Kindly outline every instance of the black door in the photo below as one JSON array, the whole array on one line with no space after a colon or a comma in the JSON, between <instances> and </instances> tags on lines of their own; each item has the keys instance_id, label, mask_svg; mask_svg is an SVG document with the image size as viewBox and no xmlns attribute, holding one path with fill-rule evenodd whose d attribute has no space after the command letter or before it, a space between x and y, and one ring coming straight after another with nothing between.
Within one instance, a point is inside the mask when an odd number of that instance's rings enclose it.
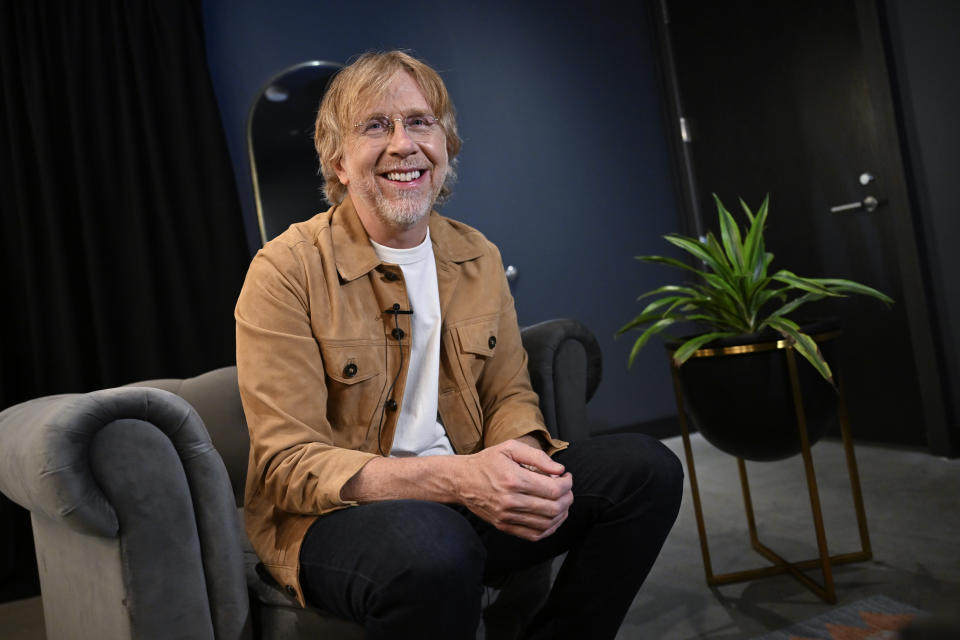
<instances>
[{"instance_id":1,"label":"black door","mask_svg":"<svg viewBox=\"0 0 960 640\"><path fill-rule=\"evenodd\" d=\"M855 436L868 440L915 445L927 444L929 430L943 429L944 417L926 307L874 3L851 0L772 2L765 0L728 0L721 2L665 1L660 5L669 81L672 85L676 116L684 121L678 146L684 156L691 230L702 232L716 225L711 193L717 193L732 211L740 196L755 207L769 192L771 205L767 246L775 255L773 268L786 268L804 276L849 278L881 289L897 301L889 310L873 299L848 298L810 311L839 316L844 329L842 371Z\"/></svg>"}]
</instances>

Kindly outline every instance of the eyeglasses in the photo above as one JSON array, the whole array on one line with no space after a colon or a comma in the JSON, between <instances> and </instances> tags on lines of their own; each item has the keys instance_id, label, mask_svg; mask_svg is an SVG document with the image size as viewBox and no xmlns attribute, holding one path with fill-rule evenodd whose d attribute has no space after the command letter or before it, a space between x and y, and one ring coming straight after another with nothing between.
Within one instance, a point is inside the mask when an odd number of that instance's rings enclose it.
<instances>
[{"instance_id":1,"label":"eyeglasses","mask_svg":"<svg viewBox=\"0 0 960 640\"><path fill-rule=\"evenodd\" d=\"M383 139L393 135L397 122L401 122L408 136L415 140L422 141L429 140L438 129L439 121L434 115L416 114L404 117L390 118L384 115L373 116L366 120L353 124L354 128L362 137L374 140Z\"/></svg>"}]
</instances>

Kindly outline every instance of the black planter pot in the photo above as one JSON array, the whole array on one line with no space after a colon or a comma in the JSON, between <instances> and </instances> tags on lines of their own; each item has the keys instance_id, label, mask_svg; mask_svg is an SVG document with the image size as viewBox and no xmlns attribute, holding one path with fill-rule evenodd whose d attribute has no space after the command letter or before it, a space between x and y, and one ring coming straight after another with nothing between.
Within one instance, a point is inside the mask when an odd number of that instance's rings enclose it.
<instances>
[{"instance_id":1,"label":"black planter pot","mask_svg":"<svg viewBox=\"0 0 960 640\"><path fill-rule=\"evenodd\" d=\"M724 452L747 460L770 461L786 458L801 452L801 443L786 354L786 346L779 333L771 332L743 335L712 342L675 370L675 379L683 398L685 413L706 440ZM837 392L803 357L795 353L798 382L803 403L809 442L811 446L838 422L837 410L838 404ZM801 329L816 340L836 379L838 374L837 341L839 326L835 320L802 325ZM666 344L671 353L680 345L679 341Z\"/></svg>"}]
</instances>

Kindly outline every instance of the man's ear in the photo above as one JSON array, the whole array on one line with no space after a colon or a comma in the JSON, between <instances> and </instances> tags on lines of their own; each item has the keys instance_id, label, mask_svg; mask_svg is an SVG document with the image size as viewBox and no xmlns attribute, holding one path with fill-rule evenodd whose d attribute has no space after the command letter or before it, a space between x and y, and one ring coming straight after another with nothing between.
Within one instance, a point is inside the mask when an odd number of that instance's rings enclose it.
<instances>
[{"instance_id":1,"label":"man's ear","mask_svg":"<svg viewBox=\"0 0 960 640\"><path fill-rule=\"evenodd\" d=\"M342 156L334 163L333 167L334 171L342 185L345 187L348 185L348 179L347 174L343 166L343 158Z\"/></svg>"}]
</instances>

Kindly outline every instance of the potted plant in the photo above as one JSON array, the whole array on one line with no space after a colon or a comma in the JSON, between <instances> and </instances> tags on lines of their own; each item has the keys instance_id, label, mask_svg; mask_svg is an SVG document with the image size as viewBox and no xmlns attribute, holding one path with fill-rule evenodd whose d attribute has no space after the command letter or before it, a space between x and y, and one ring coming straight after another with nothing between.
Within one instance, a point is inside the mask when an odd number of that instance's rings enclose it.
<instances>
[{"instance_id":1,"label":"potted plant","mask_svg":"<svg viewBox=\"0 0 960 640\"><path fill-rule=\"evenodd\" d=\"M635 318L618 330L617 335L634 330L641 331L630 353L628 366L653 336L681 327L700 326L703 330L667 344L687 401L688 413L703 436L724 451L749 459L767 460L785 457L799 450L795 413L788 385L783 350L791 347L814 367L799 367L811 444L824 433L836 408L834 374L825 355L832 355L832 338L838 334L836 322L802 323L793 318L798 309L809 302L854 294L871 296L889 304L894 301L876 289L845 279L801 277L785 269L773 272L770 268L774 256L765 247L764 231L769 209L769 195L755 213L741 200L747 223L742 230L718 197L714 194L719 216L720 240L710 231L703 240L675 234L664 236L668 242L695 257L698 267L664 255L638 256L639 260L675 267L692 276L691 281L677 285L666 285L642 294L637 300L653 298Z\"/></svg>"}]
</instances>

